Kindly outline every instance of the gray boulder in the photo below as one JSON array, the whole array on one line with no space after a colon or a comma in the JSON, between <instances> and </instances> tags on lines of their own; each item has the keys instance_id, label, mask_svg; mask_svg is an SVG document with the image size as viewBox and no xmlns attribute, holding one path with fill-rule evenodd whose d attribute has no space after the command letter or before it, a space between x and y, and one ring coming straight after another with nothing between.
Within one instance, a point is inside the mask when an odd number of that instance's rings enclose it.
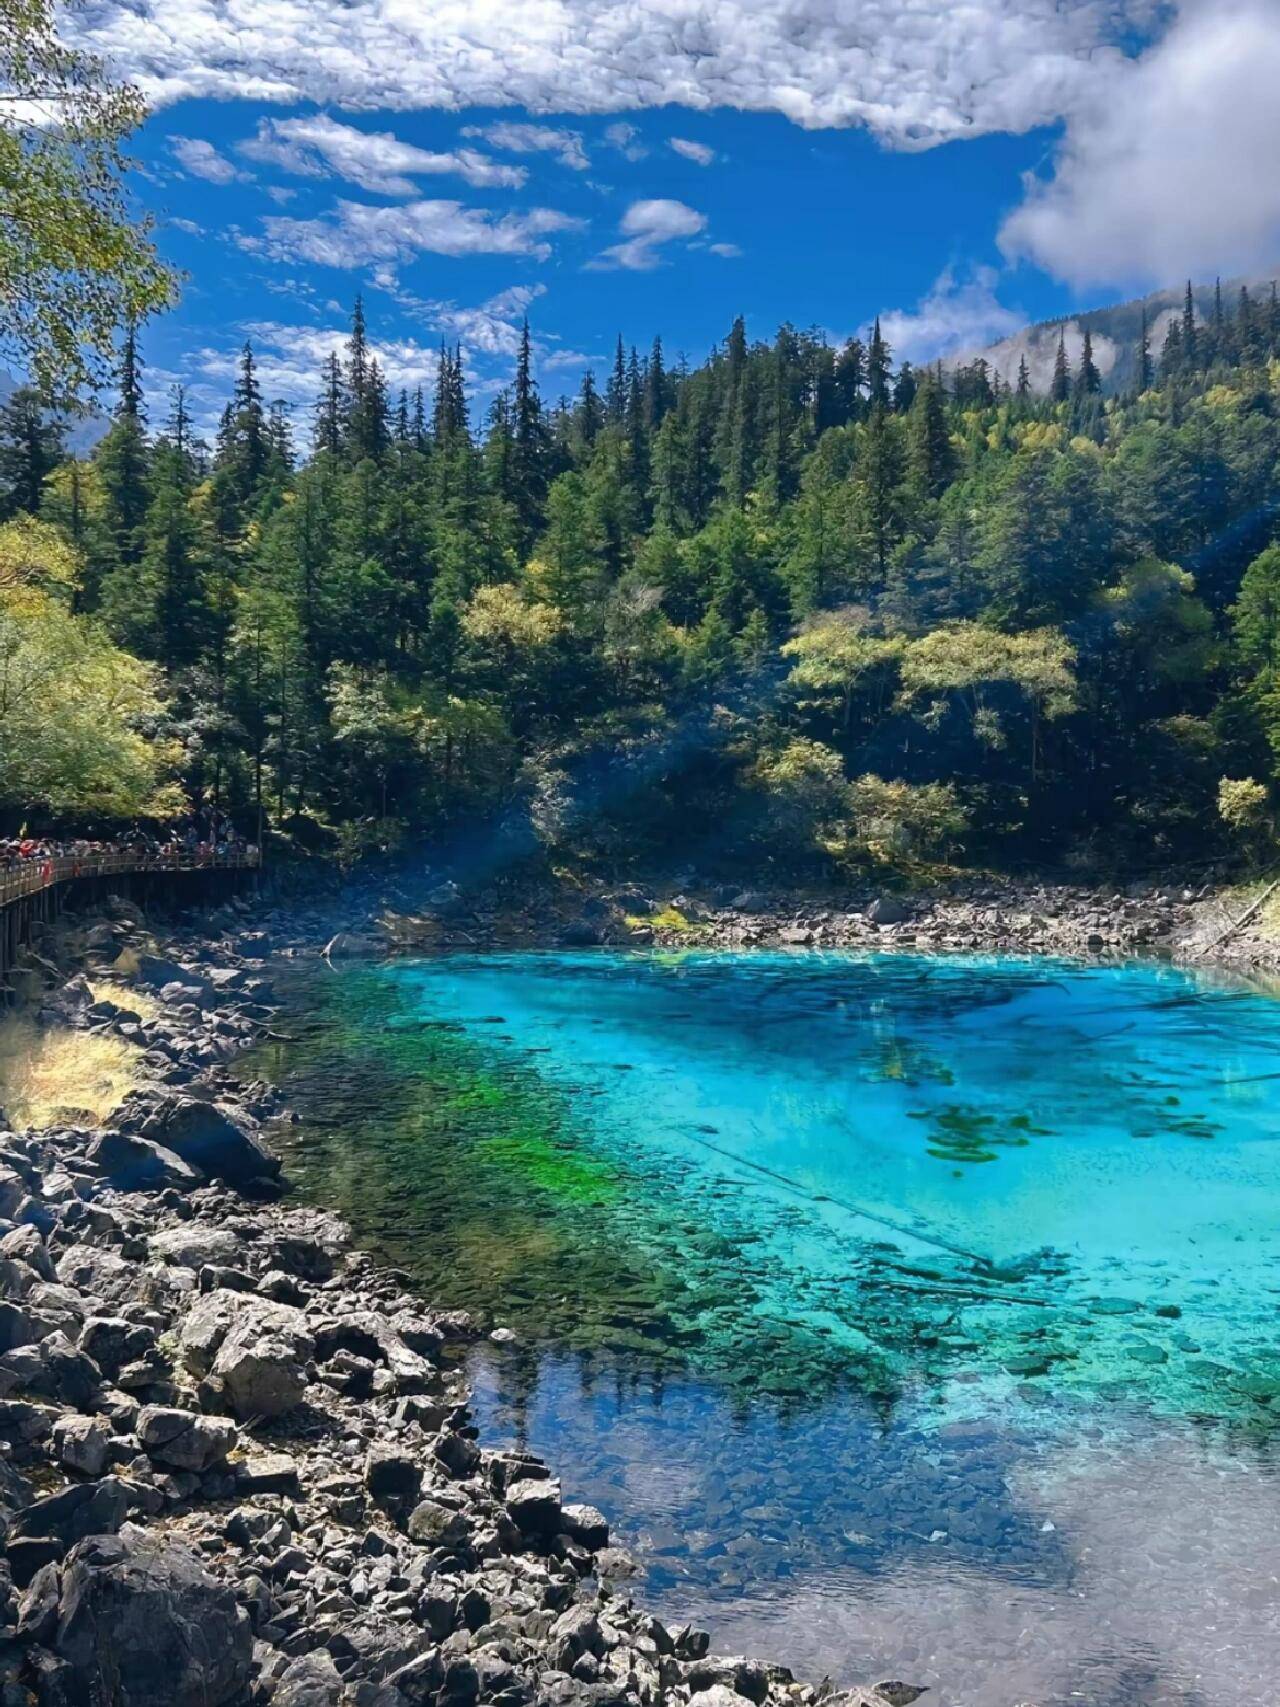
<instances>
[{"instance_id":1,"label":"gray boulder","mask_svg":"<svg viewBox=\"0 0 1280 1707\"><path fill-rule=\"evenodd\" d=\"M297 1656L291 1661L279 1679L271 1696L272 1707L337 1707L342 1698L342 1680L331 1656L324 1649Z\"/></svg>"},{"instance_id":2,"label":"gray boulder","mask_svg":"<svg viewBox=\"0 0 1280 1707\"><path fill-rule=\"evenodd\" d=\"M246 1247L234 1232L200 1223L186 1223L151 1236L147 1246L152 1257L182 1267L199 1270L205 1267L238 1267L246 1254Z\"/></svg>"},{"instance_id":3,"label":"gray boulder","mask_svg":"<svg viewBox=\"0 0 1280 1707\"><path fill-rule=\"evenodd\" d=\"M203 1175L175 1153L139 1135L114 1131L104 1131L91 1142L86 1157L88 1164L97 1169L114 1184L125 1190L159 1190L167 1188L189 1191L202 1182Z\"/></svg>"},{"instance_id":4,"label":"gray boulder","mask_svg":"<svg viewBox=\"0 0 1280 1707\"><path fill-rule=\"evenodd\" d=\"M300 1401L306 1386L306 1364L315 1356L315 1344L301 1310L257 1295L220 1289L207 1295L191 1311L183 1325L179 1343L185 1366L194 1374L207 1376L239 1419L283 1415Z\"/></svg>"},{"instance_id":5,"label":"gray boulder","mask_svg":"<svg viewBox=\"0 0 1280 1707\"><path fill-rule=\"evenodd\" d=\"M104 1469L111 1436L110 1428L102 1419L75 1413L61 1416L52 1428L54 1450L63 1464L89 1477L99 1477Z\"/></svg>"},{"instance_id":6,"label":"gray boulder","mask_svg":"<svg viewBox=\"0 0 1280 1707\"><path fill-rule=\"evenodd\" d=\"M906 922L910 917L910 910L902 901L892 896L880 896L867 908L866 917L870 922L879 925L890 925Z\"/></svg>"},{"instance_id":7,"label":"gray boulder","mask_svg":"<svg viewBox=\"0 0 1280 1707\"><path fill-rule=\"evenodd\" d=\"M252 1638L248 1615L238 1606L232 1590L211 1577L191 1550L131 1529L117 1536L94 1535L75 1549L63 1567L52 1650L69 1669L67 1699L114 1707L232 1707L249 1700Z\"/></svg>"},{"instance_id":8,"label":"gray boulder","mask_svg":"<svg viewBox=\"0 0 1280 1707\"><path fill-rule=\"evenodd\" d=\"M548 1539L561 1528L560 1483L550 1478L518 1481L507 1490L506 1509L523 1535Z\"/></svg>"},{"instance_id":9,"label":"gray boulder","mask_svg":"<svg viewBox=\"0 0 1280 1707\"><path fill-rule=\"evenodd\" d=\"M120 1125L134 1129L204 1173L234 1185L243 1185L277 1176L281 1165L262 1143L246 1116L218 1105L183 1096L155 1093L145 1098L131 1099L122 1108Z\"/></svg>"},{"instance_id":10,"label":"gray boulder","mask_svg":"<svg viewBox=\"0 0 1280 1707\"><path fill-rule=\"evenodd\" d=\"M145 1452L155 1462L171 1468L201 1473L224 1460L238 1438L238 1431L233 1423L221 1418L204 1417L181 1409L149 1404L139 1413L136 1432Z\"/></svg>"}]
</instances>

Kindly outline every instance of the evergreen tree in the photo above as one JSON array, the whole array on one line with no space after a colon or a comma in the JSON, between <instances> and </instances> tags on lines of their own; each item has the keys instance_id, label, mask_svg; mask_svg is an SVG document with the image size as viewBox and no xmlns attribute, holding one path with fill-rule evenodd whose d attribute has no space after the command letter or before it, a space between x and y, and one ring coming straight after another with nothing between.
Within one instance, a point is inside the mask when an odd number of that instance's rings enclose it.
<instances>
[{"instance_id":1,"label":"evergreen tree","mask_svg":"<svg viewBox=\"0 0 1280 1707\"><path fill-rule=\"evenodd\" d=\"M887 406L890 400L891 353L882 335L879 316L875 320L866 360L866 377L868 400L872 408Z\"/></svg>"},{"instance_id":2,"label":"evergreen tree","mask_svg":"<svg viewBox=\"0 0 1280 1707\"><path fill-rule=\"evenodd\" d=\"M588 368L584 373L573 417L574 431L577 441L585 455L589 456L605 423L605 408L596 389L594 371Z\"/></svg>"},{"instance_id":3,"label":"evergreen tree","mask_svg":"<svg viewBox=\"0 0 1280 1707\"><path fill-rule=\"evenodd\" d=\"M1201 356L1194 298L1190 280L1188 280L1185 289L1180 338L1181 344L1181 359L1184 366L1188 371L1194 371L1199 367Z\"/></svg>"},{"instance_id":4,"label":"evergreen tree","mask_svg":"<svg viewBox=\"0 0 1280 1707\"><path fill-rule=\"evenodd\" d=\"M893 406L896 413L905 414L911 409L917 395L918 383L916 375L910 363L905 360L901 365L893 389Z\"/></svg>"},{"instance_id":5,"label":"evergreen tree","mask_svg":"<svg viewBox=\"0 0 1280 1707\"><path fill-rule=\"evenodd\" d=\"M63 428L55 419L47 415L39 395L32 387L18 387L0 410L0 502L5 518L23 510L34 515L40 510L45 480L61 460Z\"/></svg>"},{"instance_id":6,"label":"evergreen tree","mask_svg":"<svg viewBox=\"0 0 1280 1707\"><path fill-rule=\"evenodd\" d=\"M651 435L659 429L667 409L667 382L661 337L655 336L645 370L645 430Z\"/></svg>"},{"instance_id":7,"label":"evergreen tree","mask_svg":"<svg viewBox=\"0 0 1280 1707\"><path fill-rule=\"evenodd\" d=\"M323 387L315 406L314 444L316 450L338 457L343 447L343 435L347 409L341 363L335 350L326 359L323 370Z\"/></svg>"},{"instance_id":8,"label":"evergreen tree","mask_svg":"<svg viewBox=\"0 0 1280 1707\"><path fill-rule=\"evenodd\" d=\"M547 490L548 476L547 462L548 438L536 381L532 372L531 341L527 317L523 322L512 395L511 415L512 451L511 492L522 540L526 549L540 527Z\"/></svg>"},{"instance_id":9,"label":"evergreen tree","mask_svg":"<svg viewBox=\"0 0 1280 1707\"><path fill-rule=\"evenodd\" d=\"M936 378L929 377L920 388L911 411L909 423L908 464L912 486L924 498L939 499L955 475L956 459L947 422L944 397Z\"/></svg>"},{"instance_id":10,"label":"evergreen tree","mask_svg":"<svg viewBox=\"0 0 1280 1707\"><path fill-rule=\"evenodd\" d=\"M136 323L131 321L127 327L122 346L119 398L116 413L118 417L126 417L145 421L144 393L141 381L142 361L137 348L137 335Z\"/></svg>"},{"instance_id":11,"label":"evergreen tree","mask_svg":"<svg viewBox=\"0 0 1280 1707\"><path fill-rule=\"evenodd\" d=\"M1061 326L1050 390L1050 399L1055 405L1067 401L1071 394L1071 374L1065 344L1065 326Z\"/></svg>"},{"instance_id":12,"label":"evergreen tree","mask_svg":"<svg viewBox=\"0 0 1280 1707\"><path fill-rule=\"evenodd\" d=\"M835 425L856 419L861 407L866 379L866 352L859 338L852 338L847 341L836 360L834 376L838 415Z\"/></svg>"},{"instance_id":13,"label":"evergreen tree","mask_svg":"<svg viewBox=\"0 0 1280 1707\"><path fill-rule=\"evenodd\" d=\"M1143 394L1151 388L1153 376L1150 339L1146 306L1144 302L1141 312L1140 334L1137 351L1137 389L1139 394Z\"/></svg>"},{"instance_id":14,"label":"evergreen tree","mask_svg":"<svg viewBox=\"0 0 1280 1707\"><path fill-rule=\"evenodd\" d=\"M1091 332L1087 327L1084 333L1080 364L1074 379L1074 394L1079 399L1085 399L1097 394L1101 388L1101 375L1094 361Z\"/></svg>"},{"instance_id":15,"label":"evergreen tree","mask_svg":"<svg viewBox=\"0 0 1280 1707\"><path fill-rule=\"evenodd\" d=\"M614 363L606 389L605 407L606 417L609 425L621 428L626 422L629 392L624 343L620 333L617 339Z\"/></svg>"},{"instance_id":16,"label":"evergreen tree","mask_svg":"<svg viewBox=\"0 0 1280 1707\"><path fill-rule=\"evenodd\" d=\"M113 536L115 561L125 565L137 563L142 551L142 531L149 498L148 483L150 456L145 427L145 411L135 334L131 328L126 334L120 369L120 391L111 428L95 448L94 459L104 498L106 524Z\"/></svg>"},{"instance_id":17,"label":"evergreen tree","mask_svg":"<svg viewBox=\"0 0 1280 1707\"><path fill-rule=\"evenodd\" d=\"M1015 393L1018 400L1023 403L1030 399L1031 387L1030 373L1025 352L1020 354Z\"/></svg>"}]
</instances>

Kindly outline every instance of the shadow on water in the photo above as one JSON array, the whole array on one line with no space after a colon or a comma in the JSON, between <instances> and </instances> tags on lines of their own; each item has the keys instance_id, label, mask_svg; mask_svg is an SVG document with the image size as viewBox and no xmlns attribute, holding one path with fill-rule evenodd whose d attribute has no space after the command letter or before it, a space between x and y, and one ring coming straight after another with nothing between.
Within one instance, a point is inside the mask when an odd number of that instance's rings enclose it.
<instances>
[{"instance_id":1,"label":"shadow on water","mask_svg":"<svg viewBox=\"0 0 1280 1707\"><path fill-rule=\"evenodd\" d=\"M1256 1679L1280 1674L1280 1595L1238 1553L1250 1536L1266 1558L1280 1513L1271 1411L1280 1398L1275 1190L1280 1009L1258 994L1156 967L1082 969L1021 960L522 953L300 974L292 993L298 1042L263 1051L257 1069L284 1082L302 1123L277 1134L292 1176L437 1300L513 1326L520 1342L473 1358L476 1415L486 1439L523 1441L555 1460L573 1496L592 1499L642 1552L646 1598L813 1672L918 1674L969 1707L1087 1700L1095 1707L1262 1707ZM1236 1693L1200 1686L1207 1662Z\"/></svg>"}]
</instances>

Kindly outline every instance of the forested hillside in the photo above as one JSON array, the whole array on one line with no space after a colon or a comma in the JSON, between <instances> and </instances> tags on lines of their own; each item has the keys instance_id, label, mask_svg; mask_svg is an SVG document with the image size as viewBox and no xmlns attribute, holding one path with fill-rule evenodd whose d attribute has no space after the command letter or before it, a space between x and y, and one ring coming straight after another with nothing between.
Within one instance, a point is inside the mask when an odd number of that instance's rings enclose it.
<instances>
[{"instance_id":1,"label":"forested hillside","mask_svg":"<svg viewBox=\"0 0 1280 1707\"><path fill-rule=\"evenodd\" d=\"M1002 384L982 360L952 373L911 371L876 335L840 348L785 326L771 344L749 344L740 320L701 367L669 366L659 340L643 356L622 346L600 390L589 373L574 401L540 399L526 338L512 381L476 430L459 352L443 350L434 395L388 396L357 302L347 354L318 375L314 422L294 422L263 398L249 347L212 448L197 442L184 399L149 396L134 339L125 340L113 426L86 461L70 458L33 392L16 392L0 419L0 536L3 804L10 817L38 806L67 818L166 809L174 781L192 797L349 854L415 837L472 836L499 862L543 855L781 863L798 870L877 860L1107 861L1132 867L1267 847L1280 748L1280 548L1270 545L1280 493L1280 310L1247 292L1205 318L1189 303L1158 352L1140 335L1131 389L1104 399L1088 345L1073 369L1063 349L1048 397Z\"/></svg>"}]
</instances>

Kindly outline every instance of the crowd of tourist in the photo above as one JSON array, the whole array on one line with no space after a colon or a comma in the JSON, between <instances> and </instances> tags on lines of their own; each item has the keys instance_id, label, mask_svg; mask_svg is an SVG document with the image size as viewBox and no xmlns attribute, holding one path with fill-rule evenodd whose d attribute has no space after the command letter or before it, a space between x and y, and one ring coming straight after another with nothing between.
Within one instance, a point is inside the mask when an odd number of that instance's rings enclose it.
<instances>
[{"instance_id":1,"label":"crowd of tourist","mask_svg":"<svg viewBox=\"0 0 1280 1707\"><path fill-rule=\"evenodd\" d=\"M114 838L85 837L62 838L23 836L0 838L0 871L24 870L34 866L47 865L49 877L53 875L53 861L73 861L72 877L80 864L88 873L100 859L125 859L140 866L180 863L209 864L230 859L241 860L256 855L256 847L238 832L226 815L208 810L155 832L135 824Z\"/></svg>"}]
</instances>

